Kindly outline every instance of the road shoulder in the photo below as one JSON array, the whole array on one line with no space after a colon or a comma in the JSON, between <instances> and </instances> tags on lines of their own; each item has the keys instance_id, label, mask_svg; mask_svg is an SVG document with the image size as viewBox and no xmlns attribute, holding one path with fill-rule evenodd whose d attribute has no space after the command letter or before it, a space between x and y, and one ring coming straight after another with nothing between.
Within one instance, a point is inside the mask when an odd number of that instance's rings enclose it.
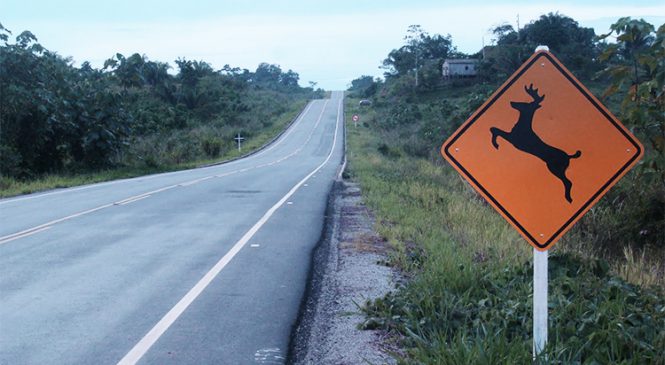
<instances>
[{"instance_id":1,"label":"road shoulder","mask_svg":"<svg viewBox=\"0 0 665 365\"><path fill-rule=\"evenodd\" d=\"M359 186L349 182L341 181L335 183L329 198L325 228L319 245L313 255L311 275L299 320L293 332L289 359L291 364L395 364L395 360L388 354L391 340L383 330L361 330L357 327L366 319L359 307L369 300L382 297L395 288L395 283L398 279L396 272L384 264L387 260L387 245L373 230L374 220L372 214L362 202Z\"/></svg>"}]
</instances>

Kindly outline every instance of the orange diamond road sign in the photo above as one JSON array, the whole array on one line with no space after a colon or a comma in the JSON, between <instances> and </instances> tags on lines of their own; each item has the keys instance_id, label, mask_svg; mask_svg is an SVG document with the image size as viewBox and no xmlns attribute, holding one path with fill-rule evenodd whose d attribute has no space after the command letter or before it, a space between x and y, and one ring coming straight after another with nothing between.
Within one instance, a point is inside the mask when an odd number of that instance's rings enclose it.
<instances>
[{"instance_id":1,"label":"orange diamond road sign","mask_svg":"<svg viewBox=\"0 0 665 365\"><path fill-rule=\"evenodd\" d=\"M585 214L643 155L641 143L548 51L539 51L523 64L441 147L442 156L533 246L540 251L546 251Z\"/></svg>"}]
</instances>

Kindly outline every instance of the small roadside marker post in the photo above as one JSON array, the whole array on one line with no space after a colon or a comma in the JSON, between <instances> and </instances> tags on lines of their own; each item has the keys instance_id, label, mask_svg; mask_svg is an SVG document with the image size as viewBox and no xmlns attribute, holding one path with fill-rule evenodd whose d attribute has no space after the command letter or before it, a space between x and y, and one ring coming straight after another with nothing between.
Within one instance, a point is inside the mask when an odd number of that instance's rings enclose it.
<instances>
[{"instance_id":1,"label":"small roadside marker post","mask_svg":"<svg viewBox=\"0 0 665 365\"><path fill-rule=\"evenodd\" d=\"M243 136L242 138L239 132L236 137L233 139L237 141L238 149L238 151L241 151L241 142L244 141L245 138Z\"/></svg>"},{"instance_id":2,"label":"small roadside marker post","mask_svg":"<svg viewBox=\"0 0 665 365\"><path fill-rule=\"evenodd\" d=\"M548 345L548 250L615 184L641 159L644 150L641 144L619 120L598 100L550 53L547 46L538 46L533 54L441 147L441 154L482 197L518 231L533 248L533 360L537 359Z\"/></svg>"},{"instance_id":3,"label":"small roadside marker post","mask_svg":"<svg viewBox=\"0 0 665 365\"><path fill-rule=\"evenodd\" d=\"M359 115L355 114L352 117L352 119L354 123L354 127L357 127L357 123L359 120Z\"/></svg>"}]
</instances>

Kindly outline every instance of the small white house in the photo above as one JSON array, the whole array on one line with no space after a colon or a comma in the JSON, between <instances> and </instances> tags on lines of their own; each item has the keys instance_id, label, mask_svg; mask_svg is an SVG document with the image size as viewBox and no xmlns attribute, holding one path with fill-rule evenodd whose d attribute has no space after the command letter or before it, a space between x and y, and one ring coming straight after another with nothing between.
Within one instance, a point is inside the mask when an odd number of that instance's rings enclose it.
<instances>
[{"instance_id":1,"label":"small white house","mask_svg":"<svg viewBox=\"0 0 665 365\"><path fill-rule=\"evenodd\" d=\"M446 59L442 66L442 74L444 78L459 77L473 77L477 75L477 70L478 60L474 59Z\"/></svg>"}]
</instances>

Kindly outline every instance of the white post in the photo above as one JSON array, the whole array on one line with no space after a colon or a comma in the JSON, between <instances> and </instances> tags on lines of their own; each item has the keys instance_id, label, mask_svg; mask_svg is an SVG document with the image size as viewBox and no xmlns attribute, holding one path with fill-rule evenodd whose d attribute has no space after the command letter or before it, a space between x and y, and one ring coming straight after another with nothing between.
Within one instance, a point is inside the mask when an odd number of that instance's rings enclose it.
<instances>
[{"instance_id":1,"label":"white post","mask_svg":"<svg viewBox=\"0 0 665 365\"><path fill-rule=\"evenodd\" d=\"M543 351L547 343L548 331L548 251L539 251L534 248L533 291L533 360ZM547 46L539 45L534 52L543 51L550 51Z\"/></svg>"},{"instance_id":2,"label":"white post","mask_svg":"<svg viewBox=\"0 0 665 365\"><path fill-rule=\"evenodd\" d=\"M539 251L534 248L533 290L533 356L534 360L546 346L548 334L548 251Z\"/></svg>"}]
</instances>

